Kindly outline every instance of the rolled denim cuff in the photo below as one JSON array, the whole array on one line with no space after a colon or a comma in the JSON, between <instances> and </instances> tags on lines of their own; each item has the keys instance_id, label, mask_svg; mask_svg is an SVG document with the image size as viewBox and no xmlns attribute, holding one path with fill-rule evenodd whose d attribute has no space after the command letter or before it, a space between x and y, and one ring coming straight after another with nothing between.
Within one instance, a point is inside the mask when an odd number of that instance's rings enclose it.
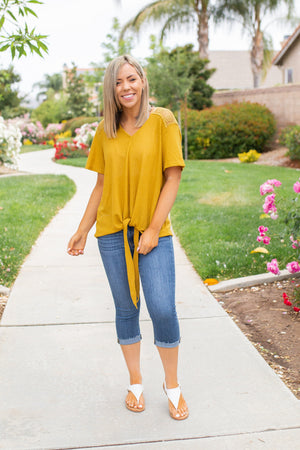
<instances>
[{"instance_id":1,"label":"rolled denim cuff","mask_svg":"<svg viewBox=\"0 0 300 450\"><path fill-rule=\"evenodd\" d=\"M173 343L168 343L160 342L156 340L154 342L155 345L159 347L166 348L174 348L178 346L179 346L181 339L178 340Z\"/></svg>"},{"instance_id":2,"label":"rolled denim cuff","mask_svg":"<svg viewBox=\"0 0 300 450\"><path fill-rule=\"evenodd\" d=\"M127 345L134 344L141 341L142 337L140 333L139 335L136 336L131 338L125 339L119 339L118 337L118 343L121 345Z\"/></svg>"}]
</instances>

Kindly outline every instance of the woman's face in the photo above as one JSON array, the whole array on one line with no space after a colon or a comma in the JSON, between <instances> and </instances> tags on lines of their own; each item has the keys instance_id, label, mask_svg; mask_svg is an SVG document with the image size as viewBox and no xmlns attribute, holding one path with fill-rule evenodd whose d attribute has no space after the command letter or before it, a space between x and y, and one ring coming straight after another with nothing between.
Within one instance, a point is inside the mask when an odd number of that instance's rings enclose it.
<instances>
[{"instance_id":1,"label":"woman's face","mask_svg":"<svg viewBox=\"0 0 300 450\"><path fill-rule=\"evenodd\" d=\"M140 106L142 93L144 82L140 77L134 67L127 63L125 63L120 69L118 74L116 83L115 92L120 104L123 109L137 109L136 114L138 113Z\"/></svg>"}]
</instances>

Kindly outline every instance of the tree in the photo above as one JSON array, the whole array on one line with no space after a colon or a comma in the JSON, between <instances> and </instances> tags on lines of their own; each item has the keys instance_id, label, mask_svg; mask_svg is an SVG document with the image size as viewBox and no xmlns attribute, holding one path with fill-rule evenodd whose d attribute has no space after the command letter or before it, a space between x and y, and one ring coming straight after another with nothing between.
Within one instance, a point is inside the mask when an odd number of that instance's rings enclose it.
<instances>
[{"instance_id":1,"label":"tree","mask_svg":"<svg viewBox=\"0 0 300 450\"><path fill-rule=\"evenodd\" d=\"M117 18L113 18L112 32L106 35L106 41L101 44L101 48L105 49L104 56L104 61L106 65L113 59L118 56L131 53L133 46L133 38L134 37L130 36L125 39L124 37L119 38L122 30L119 20Z\"/></svg>"},{"instance_id":2,"label":"tree","mask_svg":"<svg viewBox=\"0 0 300 450\"><path fill-rule=\"evenodd\" d=\"M123 27L120 37L122 40L126 32L130 29L138 32L143 24L146 22L160 22L164 21L161 33L161 40L162 42L166 34L166 33L177 26L186 25L194 22L197 26L197 33L199 57L206 59L208 58L209 30L208 22L210 17L214 12L214 7L210 5L211 1L209 0L158 0L148 4L138 12L136 16L132 19Z\"/></svg>"},{"instance_id":3,"label":"tree","mask_svg":"<svg viewBox=\"0 0 300 450\"><path fill-rule=\"evenodd\" d=\"M294 0L250 0L246 1L238 0L227 0L226 2L219 0L217 7L215 17L217 24L220 20L237 21L241 21L243 26L243 30L251 37L251 65L253 76L253 84L255 88L259 87L265 64L270 60L272 41L271 37L267 34L266 29L263 25L264 19L274 13L283 3L287 8L287 20L292 21L291 17L294 9Z\"/></svg>"},{"instance_id":4,"label":"tree","mask_svg":"<svg viewBox=\"0 0 300 450\"><path fill-rule=\"evenodd\" d=\"M89 95L86 89L84 79L82 75L77 75L77 66L73 63L72 69L66 70L66 81L67 83L66 92L68 95L67 101L68 109L68 118L70 118L89 115L90 113L91 106L89 102Z\"/></svg>"},{"instance_id":5,"label":"tree","mask_svg":"<svg viewBox=\"0 0 300 450\"><path fill-rule=\"evenodd\" d=\"M211 99L213 89L205 82L214 71L214 69L205 69L208 60L200 60L197 53L193 51L193 45L191 44L181 47L176 48L170 52L161 45L157 46L154 38L152 36L152 47L153 55L147 59L148 63L146 69L151 91L150 92L156 99L159 106L166 106L178 110L178 120L181 127L181 110L184 109L184 116L185 130L187 127L187 106L193 107L197 106L201 109L212 104ZM187 132L185 132L185 159L187 159Z\"/></svg>"},{"instance_id":6,"label":"tree","mask_svg":"<svg viewBox=\"0 0 300 450\"><path fill-rule=\"evenodd\" d=\"M43 102L35 109L32 112L31 117L36 120L39 120L45 128L50 123L59 123L63 120L68 118L69 116L68 114L69 108L67 104L67 99L66 95L62 95L58 98L55 98L53 90L51 96L51 88L48 92L48 98Z\"/></svg>"},{"instance_id":7,"label":"tree","mask_svg":"<svg viewBox=\"0 0 300 450\"><path fill-rule=\"evenodd\" d=\"M99 103L100 105L100 115L102 110L101 105L103 105L103 80L106 66L111 60L118 56L131 53L133 46L133 39L131 36L123 39L119 39L121 28L120 24L117 18L114 17L111 32L106 35L106 40L100 46L105 50L104 55L104 61L99 63L92 62L91 65L94 69L84 74L84 79L87 85L91 88L97 85Z\"/></svg>"},{"instance_id":8,"label":"tree","mask_svg":"<svg viewBox=\"0 0 300 450\"><path fill-rule=\"evenodd\" d=\"M187 95L188 107L201 110L212 105L211 97L214 90L206 82L215 70L205 68L209 60L200 60L197 53L193 51L193 45L189 44L169 51L161 45L157 46L152 36L152 56L148 58L147 73L149 80L151 91L158 103L162 106L167 106L173 109L180 109L184 100L186 93Z\"/></svg>"},{"instance_id":9,"label":"tree","mask_svg":"<svg viewBox=\"0 0 300 450\"><path fill-rule=\"evenodd\" d=\"M36 53L42 57L42 52L47 53L48 49L45 41L46 35L36 34L35 29L29 30L27 23L25 21L26 17L31 16L37 17L37 14L30 8L31 4L42 4L42 2L37 0L0 0L0 53L10 49L13 60L17 53L19 58L23 56L27 56L26 48L28 48L31 53ZM22 26L20 23L23 21Z\"/></svg>"},{"instance_id":10,"label":"tree","mask_svg":"<svg viewBox=\"0 0 300 450\"><path fill-rule=\"evenodd\" d=\"M59 93L63 88L63 78L61 73L54 73L53 75L45 74L44 76L44 80L33 85L34 87L38 87L42 89L37 95L37 99L39 99L42 95L46 98L50 97L49 96L49 89L51 93L52 96L52 92L57 93Z\"/></svg>"},{"instance_id":11,"label":"tree","mask_svg":"<svg viewBox=\"0 0 300 450\"><path fill-rule=\"evenodd\" d=\"M20 75L16 74L12 66L11 65L8 69L4 70L0 70L0 113L5 119L15 117L26 112L28 108L21 107L20 104L25 99L19 96L19 91L12 86L17 83L21 80Z\"/></svg>"}]
</instances>

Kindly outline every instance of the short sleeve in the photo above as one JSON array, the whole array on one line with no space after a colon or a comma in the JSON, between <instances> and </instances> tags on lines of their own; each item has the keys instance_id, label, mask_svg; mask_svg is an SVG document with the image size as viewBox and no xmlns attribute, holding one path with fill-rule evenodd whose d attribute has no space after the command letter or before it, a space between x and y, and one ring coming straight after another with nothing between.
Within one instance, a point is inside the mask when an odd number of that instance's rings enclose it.
<instances>
[{"instance_id":1,"label":"short sleeve","mask_svg":"<svg viewBox=\"0 0 300 450\"><path fill-rule=\"evenodd\" d=\"M164 125L163 134L162 132L163 140L162 144L163 166L163 170L169 167L179 166L184 169L185 165L182 154L182 142L181 133L178 125L174 117L174 121L168 125Z\"/></svg>"},{"instance_id":2,"label":"short sleeve","mask_svg":"<svg viewBox=\"0 0 300 450\"><path fill-rule=\"evenodd\" d=\"M104 174L105 164L103 148L103 136L104 132L103 125L103 120L98 126L94 137L92 143L90 151L86 165L86 169L88 169L99 173Z\"/></svg>"}]
</instances>

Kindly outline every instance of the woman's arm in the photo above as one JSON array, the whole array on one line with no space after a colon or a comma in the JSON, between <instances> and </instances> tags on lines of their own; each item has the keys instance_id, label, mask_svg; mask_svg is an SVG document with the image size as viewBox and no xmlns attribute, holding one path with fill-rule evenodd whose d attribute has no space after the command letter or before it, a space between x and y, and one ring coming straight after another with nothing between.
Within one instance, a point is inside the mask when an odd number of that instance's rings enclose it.
<instances>
[{"instance_id":1,"label":"woman's arm","mask_svg":"<svg viewBox=\"0 0 300 450\"><path fill-rule=\"evenodd\" d=\"M159 198L153 217L149 226L140 237L138 252L142 254L147 254L155 247L158 245L159 234L161 229L171 210L176 198L181 178L182 168L178 166L167 168L164 173L165 179L165 183L161 192Z\"/></svg>"},{"instance_id":2,"label":"woman's arm","mask_svg":"<svg viewBox=\"0 0 300 450\"><path fill-rule=\"evenodd\" d=\"M97 182L92 192L87 206L84 214L77 230L70 240L68 246L68 253L73 256L77 256L83 254L88 234L95 222L97 217L97 211L102 197L104 176L103 174L98 174Z\"/></svg>"}]
</instances>

